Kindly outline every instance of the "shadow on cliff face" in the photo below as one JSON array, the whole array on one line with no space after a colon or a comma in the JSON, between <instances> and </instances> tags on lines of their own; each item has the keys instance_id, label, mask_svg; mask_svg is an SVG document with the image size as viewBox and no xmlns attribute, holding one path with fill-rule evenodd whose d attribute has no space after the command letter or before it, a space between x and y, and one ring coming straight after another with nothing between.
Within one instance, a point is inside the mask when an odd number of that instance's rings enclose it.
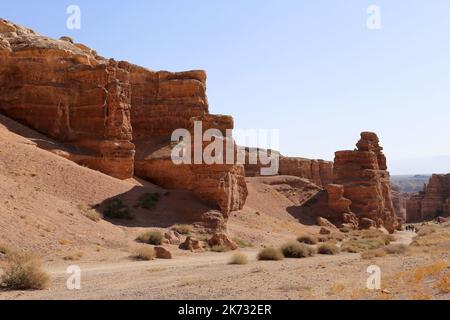
<instances>
[{"instance_id":1,"label":"shadow on cliff face","mask_svg":"<svg viewBox=\"0 0 450 320\"><path fill-rule=\"evenodd\" d=\"M142 227L167 228L177 224L191 224L201 222L204 215L215 209L198 199L192 192L187 191L173 190L169 191L155 186L136 186L127 192L106 200L101 203L94 206L94 208L103 214L105 220L116 225L131 227Z\"/></svg>"}]
</instances>

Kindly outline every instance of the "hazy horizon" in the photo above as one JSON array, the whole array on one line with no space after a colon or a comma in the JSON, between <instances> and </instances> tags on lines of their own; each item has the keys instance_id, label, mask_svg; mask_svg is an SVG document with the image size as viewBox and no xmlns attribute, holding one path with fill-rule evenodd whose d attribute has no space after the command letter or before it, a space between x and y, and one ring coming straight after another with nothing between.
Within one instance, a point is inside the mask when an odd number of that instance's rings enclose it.
<instances>
[{"instance_id":1,"label":"hazy horizon","mask_svg":"<svg viewBox=\"0 0 450 320\"><path fill-rule=\"evenodd\" d=\"M66 35L97 50L101 55L138 64L154 70L178 71L201 68L208 72L208 94L211 113L233 115L236 128L280 129L280 150L284 155L333 160L335 151L353 149L361 131L373 131L377 133L384 148L391 174L450 173L450 150L444 150L450 131L448 124L450 96L450 45L448 41L450 1L429 2L410 0L390 1L386 0L310 1L287 0L275 3L252 0L219 2L191 1L132 1L125 3L115 0L104 3L84 0L74 1L45 1L34 2L18 0L0 4L0 16L54 38ZM80 31L66 28L67 7L73 4L80 6L82 15ZM367 8L374 3L381 9L381 30L369 30L366 24L368 17Z\"/></svg>"}]
</instances>

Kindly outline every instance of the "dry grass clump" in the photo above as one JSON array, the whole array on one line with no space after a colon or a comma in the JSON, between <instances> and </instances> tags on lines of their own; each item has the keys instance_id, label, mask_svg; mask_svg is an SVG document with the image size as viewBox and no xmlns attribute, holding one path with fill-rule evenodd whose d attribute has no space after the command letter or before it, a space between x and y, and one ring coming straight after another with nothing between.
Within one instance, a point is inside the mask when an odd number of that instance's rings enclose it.
<instances>
[{"instance_id":1,"label":"dry grass clump","mask_svg":"<svg viewBox=\"0 0 450 320\"><path fill-rule=\"evenodd\" d=\"M450 272L448 272L440 279L436 287L438 289L443 293L450 293Z\"/></svg>"},{"instance_id":2,"label":"dry grass clump","mask_svg":"<svg viewBox=\"0 0 450 320\"><path fill-rule=\"evenodd\" d=\"M183 224L179 224L172 227L171 230L183 235L187 235L191 234L192 230L192 226L190 225Z\"/></svg>"},{"instance_id":3,"label":"dry grass clump","mask_svg":"<svg viewBox=\"0 0 450 320\"><path fill-rule=\"evenodd\" d=\"M380 248L378 249L374 249L366 251L361 253L361 258L364 259L371 259L379 257L383 257L386 256L386 251Z\"/></svg>"},{"instance_id":4,"label":"dry grass clump","mask_svg":"<svg viewBox=\"0 0 450 320\"><path fill-rule=\"evenodd\" d=\"M408 251L409 247L407 245L403 244L391 244L387 246L384 249L387 254L394 255L399 255L404 254Z\"/></svg>"},{"instance_id":5,"label":"dry grass clump","mask_svg":"<svg viewBox=\"0 0 450 320\"><path fill-rule=\"evenodd\" d=\"M420 227L418 232L417 235L418 237L422 237L427 236L431 234L436 232L437 231L437 227L435 226L429 225L425 225Z\"/></svg>"},{"instance_id":6,"label":"dry grass clump","mask_svg":"<svg viewBox=\"0 0 450 320\"><path fill-rule=\"evenodd\" d=\"M83 257L84 253L80 251L78 252L74 252L62 258L65 260L68 261L77 261L81 259Z\"/></svg>"},{"instance_id":7,"label":"dry grass clump","mask_svg":"<svg viewBox=\"0 0 450 320\"><path fill-rule=\"evenodd\" d=\"M10 253L7 254L7 263L3 274L0 279L0 283L6 288L12 290L41 290L47 288L49 281L49 277L46 272L42 268L42 264L40 259L28 253L22 252Z\"/></svg>"},{"instance_id":8,"label":"dry grass clump","mask_svg":"<svg viewBox=\"0 0 450 320\"><path fill-rule=\"evenodd\" d=\"M209 249L213 252L221 253L229 251L230 250L226 247L222 245L216 245L214 246L213 246Z\"/></svg>"},{"instance_id":9,"label":"dry grass clump","mask_svg":"<svg viewBox=\"0 0 450 320\"><path fill-rule=\"evenodd\" d=\"M161 245L164 237L162 233L158 231L148 231L150 232L146 232L138 236L138 237L136 240L142 243L144 243L154 245Z\"/></svg>"},{"instance_id":10,"label":"dry grass clump","mask_svg":"<svg viewBox=\"0 0 450 320\"><path fill-rule=\"evenodd\" d=\"M309 257L314 255L314 249L305 244L296 242L289 242L281 247L281 250L283 254L286 258L304 258Z\"/></svg>"},{"instance_id":11,"label":"dry grass clump","mask_svg":"<svg viewBox=\"0 0 450 320\"><path fill-rule=\"evenodd\" d=\"M248 264L248 259L246 255L242 253L237 253L233 255L229 263L231 265L244 265Z\"/></svg>"},{"instance_id":12,"label":"dry grass clump","mask_svg":"<svg viewBox=\"0 0 450 320\"><path fill-rule=\"evenodd\" d=\"M84 216L93 221L96 222L100 221L103 217L103 215L95 209L88 206L84 204L79 204L81 205L78 205L79 210L81 211Z\"/></svg>"},{"instance_id":13,"label":"dry grass clump","mask_svg":"<svg viewBox=\"0 0 450 320\"><path fill-rule=\"evenodd\" d=\"M249 242L239 238L233 238L233 241L241 248L249 248L253 247L253 244Z\"/></svg>"},{"instance_id":14,"label":"dry grass clump","mask_svg":"<svg viewBox=\"0 0 450 320\"><path fill-rule=\"evenodd\" d=\"M154 249L152 247L144 245L140 245L140 246L133 247L131 250L131 257L137 260L141 260L146 261L154 260L156 258L156 254Z\"/></svg>"},{"instance_id":15,"label":"dry grass clump","mask_svg":"<svg viewBox=\"0 0 450 320\"><path fill-rule=\"evenodd\" d=\"M380 248L390 244L391 241L394 240L392 235L388 235L379 230L371 229L367 230L356 231L351 234L351 238L348 240L343 242L341 249L346 252L355 253L359 253Z\"/></svg>"},{"instance_id":16,"label":"dry grass clump","mask_svg":"<svg viewBox=\"0 0 450 320\"><path fill-rule=\"evenodd\" d=\"M413 275L413 279L417 282L419 282L428 277L443 271L444 270L449 267L449 262L447 261L438 261L431 265L419 267L414 271Z\"/></svg>"},{"instance_id":17,"label":"dry grass clump","mask_svg":"<svg viewBox=\"0 0 450 320\"><path fill-rule=\"evenodd\" d=\"M303 234L305 235L300 235L297 239L298 242L301 243L312 245L317 244L318 240L315 236L307 234Z\"/></svg>"},{"instance_id":18,"label":"dry grass clump","mask_svg":"<svg viewBox=\"0 0 450 320\"><path fill-rule=\"evenodd\" d=\"M331 243L325 243L321 245L320 245L318 249L318 253L320 254L327 255L335 255L340 253L340 249L335 244Z\"/></svg>"},{"instance_id":19,"label":"dry grass clump","mask_svg":"<svg viewBox=\"0 0 450 320\"><path fill-rule=\"evenodd\" d=\"M269 260L276 261L283 260L284 258L283 252L279 249L271 247L267 248L266 248L260 251L258 255L258 260Z\"/></svg>"}]
</instances>

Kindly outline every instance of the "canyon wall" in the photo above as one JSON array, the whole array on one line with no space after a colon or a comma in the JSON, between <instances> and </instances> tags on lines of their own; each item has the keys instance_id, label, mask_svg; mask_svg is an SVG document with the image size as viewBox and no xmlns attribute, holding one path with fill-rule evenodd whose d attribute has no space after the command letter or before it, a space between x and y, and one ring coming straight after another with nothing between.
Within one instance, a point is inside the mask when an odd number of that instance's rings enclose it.
<instances>
[{"instance_id":1,"label":"canyon wall","mask_svg":"<svg viewBox=\"0 0 450 320\"><path fill-rule=\"evenodd\" d=\"M33 31L1 19L0 24L0 112L13 119L67 145L69 151L64 156L80 164L121 179L132 178L134 174L168 188L191 190L200 198L215 206L225 215L244 206L247 194L243 165L231 164L225 165L217 164L175 165L171 160L171 150L175 145L171 140L172 132L177 129L192 130L194 121L203 121L203 131L214 127L222 132L233 127L233 119L228 116L218 116L209 114L206 92L206 72L194 71L172 73L164 71L155 72L123 61L119 62L101 57L94 51L81 44L77 44L67 37L56 40L37 34Z\"/></svg>"},{"instance_id":2,"label":"canyon wall","mask_svg":"<svg viewBox=\"0 0 450 320\"><path fill-rule=\"evenodd\" d=\"M55 40L41 36L30 30L0 19L0 112L57 140L74 146L72 156L74 161L119 178L130 178L133 174L134 145L130 142L132 138L132 129L130 121L131 98L128 72L119 67L117 61L104 59L88 48L80 44L74 44L70 38Z\"/></svg>"},{"instance_id":3,"label":"canyon wall","mask_svg":"<svg viewBox=\"0 0 450 320\"><path fill-rule=\"evenodd\" d=\"M423 191L412 196L407 201L407 221L412 222L431 220L439 216L446 216L450 215L450 174L443 175L437 174L433 174L425 186Z\"/></svg>"},{"instance_id":4,"label":"canyon wall","mask_svg":"<svg viewBox=\"0 0 450 320\"><path fill-rule=\"evenodd\" d=\"M277 174L285 176L293 176L309 180L319 186L324 186L327 184L332 183L333 179L333 162L329 161L302 158L298 157L287 157L283 156L277 151L271 151L279 156L279 166ZM246 176L251 177L256 177L261 176L261 169L269 167L269 165L262 164L259 157L256 157L255 163L250 163L249 158L250 160L249 152L257 153L260 149L250 148L245 148L246 155L245 168ZM263 152L267 152L266 150L262 150ZM268 154L271 154L269 150Z\"/></svg>"}]
</instances>

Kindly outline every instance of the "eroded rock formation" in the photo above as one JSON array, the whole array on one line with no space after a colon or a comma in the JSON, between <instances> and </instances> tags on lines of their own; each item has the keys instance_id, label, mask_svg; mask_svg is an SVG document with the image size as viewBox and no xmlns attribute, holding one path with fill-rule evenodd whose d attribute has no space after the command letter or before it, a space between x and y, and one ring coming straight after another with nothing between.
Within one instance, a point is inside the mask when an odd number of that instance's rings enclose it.
<instances>
[{"instance_id":1,"label":"eroded rock formation","mask_svg":"<svg viewBox=\"0 0 450 320\"><path fill-rule=\"evenodd\" d=\"M168 188L185 189L193 191L199 197L217 207L226 216L232 211L242 208L247 195L243 166L231 163L227 165L217 164L174 165L170 157L172 148L171 135L175 129L192 129L194 121L203 121L204 130L214 128L223 132L234 127L232 117L210 115L206 93L206 74L202 71L192 71L175 73L151 71L124 61L119 62L101 57L94 51L81 44L77 44L67 37L56 40L42 36L31 30L0 19L0 112L17 121L70 146L70 152L58 153L78 163L121 179L131 178L134 174Z\"/></svg>"},{"instance_id":2,"label":"eroded rock formation","mask_svg":"<svg viewBox=\"0 0 450 320\"><path fill-rule=\"evenodd\" d=\"M367 132L363 132L360 139L357 144L357 149L353 151L340 151L336 152L334 164L335 184L342 185L344 189L344 197L351 201L350 210L357 216L359 220L366 218L374 221L375 225L379 227L383 226L392 233L398 225L398 222L394 211L389 176L387 170L386 159L379 144L379 139L375 133Z\"/></svg>"},{"instance_id":3,"label":"eroded rock formation","mask_svg":"<svg viewBox=\"0 0 450 320\"><path fill-rule=\"evenodd\" d=\"M409 199L407 201L407 221L412 222L430 220L443 215L445 216L450 215L450 174L443 175L433 174L429 181L425 186L423 192L414 195Z\"/></svg>"},{"instance_id":4,"label":"eroded rock formation","mask_svg":"<svg viewBox=\"0 0 450 320\"><path fill-rule=\"evenodd\" d=\"M56 40L41 36L33 31L0 19L0 112L59 141L68 143L76 147L71 155L74 161L119 178L130 178L133 174L134 145L130 142L132 138L132 129L130 121L130 111L131 105L129 75L127 71L122 69L115 60L108 60L98 56L96 52L80 44L75 44L68 38Z\"/></svg>"},{"instance_id":5,"label":"eroded rock formation","mask_svg":"<svg viewBox=\"0 0 450 320\"><path fill-rule=\"evenodd\" d=\"M333 182L333 162L329 161L310 159L295 157L286 157L275 151L271 151L261 150L268 153L269 158L272 153L277 155L279 159L279 166L276 174L286 176L292 176L307 179L319 186L324 186ZM261 169L270 167L270 165L261 162L259 157L255 156L256 163L252 163L250 156L251 151L257 156L259 149L246 148L245 153L246 151L245 171L247 176L252 177L256 177L261 176Z\"/></svg>"}]
</instances>

